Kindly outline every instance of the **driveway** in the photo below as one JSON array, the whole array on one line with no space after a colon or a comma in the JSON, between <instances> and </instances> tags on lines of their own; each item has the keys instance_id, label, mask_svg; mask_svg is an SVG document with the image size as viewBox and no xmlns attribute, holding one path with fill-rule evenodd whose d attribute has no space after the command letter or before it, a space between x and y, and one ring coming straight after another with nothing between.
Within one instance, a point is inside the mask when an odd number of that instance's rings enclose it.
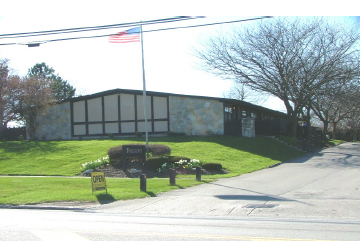
<instances>
[{"instance_id":1,"label":"driveway","mask_svg":"<svg viewBox=\"0 0 361 242\"><path fill-rule=\"evenodd\" d=\"M106 213L115 213L141 215L151 214L168 215L232 216L254 218L263 217L327 219L331 218L345 220L360 221L360 143L345 143L338 146L326 149L316 153L306 155L275 167L227 179L221 179L215 182L185 189L180 189L161 194L156 197L116 202L88 209Z\"/></svg>"}]
</instances>

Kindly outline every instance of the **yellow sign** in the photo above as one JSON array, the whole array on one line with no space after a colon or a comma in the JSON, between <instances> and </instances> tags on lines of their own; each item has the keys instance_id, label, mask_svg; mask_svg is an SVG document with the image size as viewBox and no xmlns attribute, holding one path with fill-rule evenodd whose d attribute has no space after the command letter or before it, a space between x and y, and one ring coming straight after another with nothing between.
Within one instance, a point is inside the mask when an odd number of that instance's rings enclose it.
<instances>
[{"instance_id":1,"label":"yellow sign","mask_svg":"<svg viewBox=\"0 0 361 242\"><path fill-rule=\"evenodd\" d=\"M91 172L91 179L92 187L92 191L105 190L106 190L107 193L107 189L106 182L104 172Z\"/></svg>"}]
</instances>

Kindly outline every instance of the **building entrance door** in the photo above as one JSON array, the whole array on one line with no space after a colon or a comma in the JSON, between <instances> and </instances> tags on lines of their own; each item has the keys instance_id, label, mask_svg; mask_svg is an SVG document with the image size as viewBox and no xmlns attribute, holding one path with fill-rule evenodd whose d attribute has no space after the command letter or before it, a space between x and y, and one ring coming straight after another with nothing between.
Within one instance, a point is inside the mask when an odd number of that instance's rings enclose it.
<instances>
[{"instance_id":1,"label":"building entrance door","mask_svg":"<svg viewBox=\"0 0 361 242\"><path fill-rule=\"evenodd\" d=\"M225 135L234 136L242 136L242 124L241 117L238 117L238 108L237 106L225 105L224 112L224 133Z\"/></svg>"}]
</instances>

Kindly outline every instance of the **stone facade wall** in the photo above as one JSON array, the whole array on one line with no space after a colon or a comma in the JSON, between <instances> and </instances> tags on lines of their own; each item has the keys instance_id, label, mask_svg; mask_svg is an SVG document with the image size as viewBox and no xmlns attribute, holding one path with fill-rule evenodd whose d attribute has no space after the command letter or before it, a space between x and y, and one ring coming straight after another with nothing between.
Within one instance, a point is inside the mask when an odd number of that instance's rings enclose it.
<instances>
[{"instance_id":1,"label":"stone facade wall","mask_svg":"<svg viewBox=\"0 0 361 242\"><path fill-rule=\"evenodd\" d=\"M200 135L213 134L224 135L224 118L223 103L217 100L194 98L178 96L169 96L169 112L170 132L179 133L184 133L187 135Z\"/></svg>"},{"instance_id":2,"label":"stone facade wall","mask_svg":"<svg viewBox=\"0 0 361 242\"><path fill-rule=\"evenodd\" d=\"M251 117L246 117L248 118L242 118L242 136L245 137L249 137L254 138L255 136L255 119Z\"/></svg>"},{"instance_id":3,"label":"stone facade wall","mask_svg":"<svg viewBox=\"0 0 361 242\"><path fill-rule=\"evenodd\" d=\"M211 134L224 135L224 108L223 103L217 100L202 98L196 98L181 96L169 96L169 131L175 133L184 133L187 135L204 135ZM71 132L71 119L70 102L65 102L50 108L46 114L38 116L37 120L35 136L40 140L44 137L48 140L54 140L63 139L65 140L72 139ZM242 136L247 137L255 137L255 119L251 117L242 118Z\"/></svg>"},{"instance_id":4,"label":"stone facade wall","mask_svg":"<svg viewBox=\"0 0 361 242\"><path fill-rule=\"evenodd\" d=\"M71 139L71 121L70 102L66 102L52 107L43 115L39 115L37 118L36 127L36 132L35 136L39 139L42 139L44 136L47 140L66 139Z\"/></svg>"}]
</instances>

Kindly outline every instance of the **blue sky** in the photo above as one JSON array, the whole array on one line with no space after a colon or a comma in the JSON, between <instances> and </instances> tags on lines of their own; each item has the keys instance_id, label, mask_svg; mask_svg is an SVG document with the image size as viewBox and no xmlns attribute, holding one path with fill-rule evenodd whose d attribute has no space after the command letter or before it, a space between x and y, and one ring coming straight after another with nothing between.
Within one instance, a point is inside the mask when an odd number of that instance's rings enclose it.
<instances>
[{"instance_id":1,"label":"blue sky","mask_svg":"<svg viewBox=\"0 0 361 242\"><path fill-rule=\"evenodd\" d=\"M175 1L172 6L169 1L132 1L131 5L123 1L91 1L51 1L52 5L47 1L0 1L1 6L0 17L0 34L94 26L163 18L182 15L208 16L202 19L185 21L178 23L169 23L151 27L143 26L144 31L154 28L161 28L246 19L264 15L275 15L279 13L269 1L257 1L252 5L246 5L241 1L223 1L221 6L211 1L199 1L197 6L190 1ZM26 74L27 70L36 64L43 62L52 67L64 79L69 81L81 94L85 95L116 88L143 90L140 43L113 44L109 43L107 37L93 39L64 41L43 44L38 47L30 48L24 45L0 46L0 58L8 58L14 71L21 76ZM210 74L196 68L197 59L191 55L192 48L197 48L199 39L213 34L221 28L225 30L235 27L240 27L246 23L240 23L194 28L144 33L144 49L146 85L148 91L153 91L205 96L222 97L232 86L231 82L222 80ZM269 99L263 106L277 110L284 111L283 104L275 99ZM342 8L338 8L338 12L318 12L321 15L361 15L354 12L341 12ZM102 34L111 34L126 30L122 28L93 33L88 33L85 35ZM318 13L313 9L307 8L311 15ZM290 1L271 1L275 3L282 2L289 5ZM359 18L348 18L350 22L355 20L359 22ZM15 42L24 42L32 40L20 39ZM49 40L59 36L47 36ZM0 40L3 43L15 40ZM346 0L344 3L355 1ZM40 40L38 36L35 40Z\"/></svg>"}]
</instances>

